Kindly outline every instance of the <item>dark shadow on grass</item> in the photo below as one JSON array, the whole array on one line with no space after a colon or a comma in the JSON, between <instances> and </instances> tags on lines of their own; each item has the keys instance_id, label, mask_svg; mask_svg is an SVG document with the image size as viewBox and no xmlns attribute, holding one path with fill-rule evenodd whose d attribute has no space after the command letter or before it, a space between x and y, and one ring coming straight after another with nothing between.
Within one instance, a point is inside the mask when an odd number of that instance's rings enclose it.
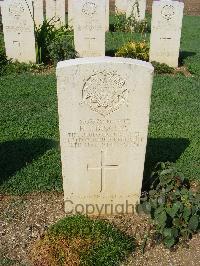
<instances>
[{"instance_id":1,"label":"dark shadow on grass","mask_svg":"<svg viewBox=\"0 0 200 266\"><path fill-rule=\"evenodd\" d=\"M109 28L110 33L111 32L115 32L115 28L114 23L110 23Z\"/></svg>"},{"instance_id":2,"label":"dark shadow on grass","mask_svg":"<svg viewBox=\"0 0 200 266\"><path fill-rule=\"evenodd\" d=\"M188 58L189 57L191 57L197 54L195 52L185 51L181 51L179 55L179 66L183 66L184 64L184 60Z\"/></svg>"},{"instance_id":3,"label":"dark shadow on grass","mask_svg":"<svg viewBox=\"0 0 200 266\"><path fill-rule=\"evenodd\" d=\"M35 159L36 159L47 151L58 145L57 142L49 139L39 138L35 139L25 139L13 141L9 141L2 143L0 143L0 184L2 184L7 179L12 176L18 171L29 163L30 163Z\"/></svg>"},{"instance_id":4,"label":"dark shadow on grass","mask_svg":"<svg viewBox=\"0 0 200 266\"><path fill-rule=\"evenodd\" d=\"M111 49L113 50L107 50L106 52L106 56L109 56L114 57L116 52L118 51L115 49Z\"/></svg>"},{"instance_id":5,"label":"dark shadow on grass","mask_svg":"<svg viewBox=\"0 0 200 266\"><path fill-rule=\"evenodd\" d=\"M168 161L174 163L179 159L181 155L189 145L190 143L188 139L184 138L177 139L169 138L149 138L148 140L146 154L145 166L144 171L143 184L142 191L148 190L150 185L151 185L152 179L151 181L150 176L154 167L155 167L156 163L161 162L166 162Z\"/></svg>"}]
</instances>

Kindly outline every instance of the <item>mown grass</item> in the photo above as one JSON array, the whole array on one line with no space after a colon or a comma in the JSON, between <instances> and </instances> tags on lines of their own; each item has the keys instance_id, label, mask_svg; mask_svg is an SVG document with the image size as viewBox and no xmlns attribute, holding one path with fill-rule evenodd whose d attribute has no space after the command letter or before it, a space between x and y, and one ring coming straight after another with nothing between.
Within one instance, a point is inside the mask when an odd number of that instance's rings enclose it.
<instances>
[{"instance_id":1,"label":"mown grass","mask_svg":"<svg viewBox=\"0 0 200 266\"><path fill-rule=\"evenodd\" d=\"M22 194L34 191L62 190L61 166L60 159L56 88L56 81L55 74L48 74L44 75L38 74L24 73L0 77L0 161L1 193ZM174 162L181 171L190 178L198 179L200 175L200 113L199 109L200 101L200 48L199 44L200 38L200 30L199 17L193 17L185 16L184 19L181 46L182 53L181 58L181 63L186 65L193 74L193 76L187 77L181 74L173 75L157 75L154 79L150 119L149 136L145 169L145 179L147 179L154 164L159 161L169 161ZM134 35L111 32L107 34L106 46L107 54L110 54L124 43L124 38L132 38L136 39L141 38L138 34Z\"/></svg>"}]
</instances>

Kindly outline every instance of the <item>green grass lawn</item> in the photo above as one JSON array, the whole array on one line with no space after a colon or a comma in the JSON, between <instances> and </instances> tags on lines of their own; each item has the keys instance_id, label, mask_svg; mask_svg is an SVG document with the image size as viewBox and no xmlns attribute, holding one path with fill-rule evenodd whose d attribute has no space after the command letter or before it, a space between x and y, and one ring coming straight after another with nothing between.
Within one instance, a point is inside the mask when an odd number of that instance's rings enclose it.
<instances>
[{"instance_id":1,"label":"green grass lawn","mask_svg":"<svg viewBox=\"0 0 200 266\"><path fill-rule=\"evenodd\" d=\"M0 77L0 175L1 181L0 193L6 193L19 194L35 191L62 190L61 165L60 160L59 139L55 74L37 74L25 73ZM190 78L180 74L174 76L164 75L158 75L154 78L150 119L149 136L145 169L145 177L147 178L154 164L159 161L169 161L174 162L177 166L186 176L196 179L200 179L200 44L200 28L199 17L193 17L185 16L184 18L181 47L181 62L186 65L193 74ZM131 38L140 39L138 34L134 35L111 32L107 34L106 46L107 54L119 47L127 40Z\"/></svg>"}]
</instances>

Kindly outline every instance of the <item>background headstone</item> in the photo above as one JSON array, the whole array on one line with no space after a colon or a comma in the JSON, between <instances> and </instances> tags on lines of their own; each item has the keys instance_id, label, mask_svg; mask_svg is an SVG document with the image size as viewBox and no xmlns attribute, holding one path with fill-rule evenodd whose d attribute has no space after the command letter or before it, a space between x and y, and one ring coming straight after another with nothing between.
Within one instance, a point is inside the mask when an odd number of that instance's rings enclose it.
<instances>
[{"instance_id":1,"label":"background headstone","mask_svg":"<svg viewBox=\"0 0 200 266\"><path fill-rule=\"evenodd\" d=\"M127 4L128 0L115 0L115 12L118 13L126 13L127 9Z\"/></svg>"},{"instance_id":2,"label":"background headstone","mask_svg":"<svg viewBox=\"0 0 200 266\"><path fill-rule=\"evenodd\" d=\"M106 0L106 23L105 21L106 25L106 31L109 31L109 17L110 13L108 12L110 12L109 5L109 0Z\"/></svg>"},{"instance_id":3,"label":"background headstone","mask_svg":"<svg viewBox=\"0 0 200 266\"><path fill-rule=\"evenodd\" d=\"M126 0L128 1L127 5L127 9L126 16L127 18L131 16L132 14L138 22L139 21L140 21L145 19L146 5L146 0Z\"/></svg>"},{"instance_id":4,"label":"background headstone","mask_svg":"<svg viewBox=\"0 0 200 266\"><path fill-rule=\"evenodd\" d=\"M131 59L104 57L97 58L86 58L70 60L58 63L57 70L57 85L59 120L63 181L66 213L72 206L70 200L76 206L81 203L84 206L89 204L96 207L96 203L100 209L103 204L113 204L113 205L130 203L134 205L139 202L142 183L149 119L151 91L153 75L153 68L151 64L146 62ZM111 211L103 209L101 214L110 214ZM116 214L116 210L113 206L113 214ZM97 209L95 209L93 214L97 214ZM131 207L128 212L132 211Z\"/></svg>"},{"instance_id":5,"label":"background headstone","mask_svg":"<svg viewBox=\"0 0 200 266\"><path fill-rule=\"evenodd\" d=\"M68 0L68 26L73 28L74 19L73 8L74 4L73 3L74 0Z\"/></svg>"},{"instance_id":6,"label":"background headstone","mask_svg":"<svg viewBox=\"0 0 200 266\"><path fill-rule=\"evenodd\" d=\"M65 0L47 0L46 3L46 18L47 20L51 20L53 17L56 22L57 20L56 27L59 27L66 24L65 13Z\"/></svg>"},{"instance_id":7,"label":"background headstone","mask_svg":"<svg viewBox=\"0 0 200 266\"><path fill-rule=\"evenodd\" d=\"M178 63L180 44L182 24L183 13L184 7L184 3L179 1L164 0L160 1L153 1L152 16L151 30L150 49L150 61L156 61L160 63L164 63L172 67L178 67Z\"/></svg>"},{"instance_id":8,"label":"background headstone","mask_svg":"<svg viewBox=\"0 0 200 266\"><path fill-rule=\"evenodd\" d=\"M106 0L74 0L74 17L75 15L74 24L74 38L75 48L78 53L80 57L84 57L103 56L105 55L105 39L106 17Z\"/></svg>"},{"instance_id":9,"label":"background headstone","mask_svg":"<svg viewBox=\"0 0 200 266\"><path fill-rule=\"evenodd\" d=\"M34 13L34 21L36 26L39 27L41 24L42 26L42 24L44 20L44 13L43 0L35 0L33 1Z\"/></svg>"},{"instance_id":10,"label":"background headstone","mask_svg":"<svg viewBox=\"0 0 200 266\"><path fill-rule=\"evenodd\" d=\"M73 12L74 8L74 0L68 0L68 25L73 28L74 26L73 27L74 19L74 10ZM106 0L106 8L105 6L106 10L106 26L105 30L108 31L109 31L109 14L110 16L109 10L110 12L109 5L109 0Z\"/></svg>"},{"instance_id":11,"label":"background headstone","mask_svg":"<svg viewBox=\"0 0 200 266\"><path fill-rule=\"evenodd\" d=\"M36 61L35 42L34 30L33 11L32 1L28 0L5 0L2 4L2 16L4 39L7 57L14 60L18 60L20 62L25 62L27 63Z\"/></svg>"}]
</instances>

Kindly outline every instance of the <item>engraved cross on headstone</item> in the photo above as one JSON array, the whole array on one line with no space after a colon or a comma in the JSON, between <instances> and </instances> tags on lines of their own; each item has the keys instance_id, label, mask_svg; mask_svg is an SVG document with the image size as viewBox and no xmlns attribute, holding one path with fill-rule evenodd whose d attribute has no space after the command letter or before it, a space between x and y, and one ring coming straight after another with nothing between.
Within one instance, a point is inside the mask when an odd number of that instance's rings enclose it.
<instances>
[{"instance_id":1,"label":"engraved cross on headstone","mask_svg":"<svg viewBox=\"0 0 200 266\"><path fill-rule=\"evenodd\" d=\"M98 167L90 167L88 164L87 167L88 172L90 170L99 170L101 171L100 192L104 191L103 190L103 185L106 175L106 170L117 170L119 167L120 166L116 164L112 164L110 165L105 163L105 158L104 151L101 151L101 159L100 166Z\"/></svg>"},{"instance_id":2,"label":"engraved cross on headstone","mask_svg":"<svg viewBox=\"0 0 200 266\"><path fill-rule=\"evenodd\" d=\"M21 52L20 41L16 41L18 40L14 41L13 42L13 49L15 49L16 53L16 54L18 57L21 56Z\"/></svg>"},{"instance_id":3,"label":"engraved cross on headstone","mask_svg":"<svg viewBox=\"0 0 200 266\"><path fill-rule=\"evenodd\" d=\"M90 50L92 48L91 43L92 41L96 40L96 38L88 37L87 37L84 39L89 41L88 42L89 46L88 44L89 48Z\"/></svg>"}]
</instances>

